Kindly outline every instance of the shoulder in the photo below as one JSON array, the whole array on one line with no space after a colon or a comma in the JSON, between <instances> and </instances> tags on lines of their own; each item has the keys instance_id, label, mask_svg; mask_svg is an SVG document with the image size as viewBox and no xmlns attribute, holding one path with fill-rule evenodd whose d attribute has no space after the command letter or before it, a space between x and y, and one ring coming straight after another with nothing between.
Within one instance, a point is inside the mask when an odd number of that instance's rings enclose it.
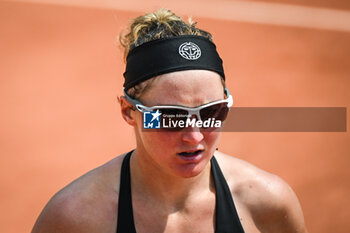
<instances>
[{"instance_id":1,"label":"shoulder","mask_svg":"<svg viewBox=\"0 0 350 233\"><path fill-rule=\"evenodd\" d=\"M235 201L243 205L249 212L257 227L263 232L281 232L306 233L303 214L297 197L291 187L282 179L278 176L262 170L247 162L219 152L215 155L225 176Z\"/></svg>"},{"instance_id":2,"label":"shoulder","mask_svg":"<svg viewBox=\"0 0 350 233\"><path fill-rule=\"evenodd\" d=\"M58 232L63 233L73 232L77 233L82 232L86 233L91 232L112 232L116 230L117 213L121 163L125 155L121 155L101 166L90 171L72 182L54 195L44 208L33 228L32 233L52 232L50 233Z\"/></svg>"}]
</instances>

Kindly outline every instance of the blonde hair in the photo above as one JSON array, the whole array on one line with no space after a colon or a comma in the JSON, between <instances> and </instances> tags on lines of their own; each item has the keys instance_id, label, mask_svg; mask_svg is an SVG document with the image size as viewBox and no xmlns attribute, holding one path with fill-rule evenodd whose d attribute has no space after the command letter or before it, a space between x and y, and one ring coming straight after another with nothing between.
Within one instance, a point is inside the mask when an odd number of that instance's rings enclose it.
<instances>
[{"instance_id":1,"label":"blonde hair","mask_svg":"<svg viewBox=\"0 0 350 233\"><path fill-rule=\"evenodd\" d=\"M210 33L200 29L196 28L196 23L190 17L187 23L183 21L180 17L176 15L168 9L161 9L153 13L149 13L138 17L132 20L126 32L121 34L119 38L120 43L124 50L124 58L125 62L130 51L134 48L144 43L154 40L164 38L168 38L183 35L199 35L212 40L212 37ZM154 80L154 78L145 81L129 89L128 93L131 97L136 98L140 96L150 85Z\"/></svg>"}]
</instances>

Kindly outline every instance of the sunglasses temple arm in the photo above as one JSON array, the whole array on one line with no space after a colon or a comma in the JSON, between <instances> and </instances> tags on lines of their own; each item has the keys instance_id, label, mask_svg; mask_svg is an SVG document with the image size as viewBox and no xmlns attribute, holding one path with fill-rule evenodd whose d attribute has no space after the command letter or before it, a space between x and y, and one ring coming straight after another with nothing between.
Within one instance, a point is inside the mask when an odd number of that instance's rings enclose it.
<instances>
[{"instance_id":1,"label":"sunglasses temple arm","mask_svg":"<svg viewBox=\"0 0 350 233\"><path fill-rule=\"evenodd\" d=\"M231 94L227 88L226 87L224 91L226 95L229 100L228 107L231 107L233 104L233 99Z\"/></svg>"},{"instance_id":2,"label":"sunglasses temple arm","mask_svg":"<svg viewBox=\"0 0 350 233\"><path fill-rule=\"evenodd\" d=\"M142 105L141 102L137 101L139 100L134 99L127 94L125 90L125 88L123 88L123 91L126 98L128 102L136 108L137 108L137 105Z\"/></svg>"}]
</instances>

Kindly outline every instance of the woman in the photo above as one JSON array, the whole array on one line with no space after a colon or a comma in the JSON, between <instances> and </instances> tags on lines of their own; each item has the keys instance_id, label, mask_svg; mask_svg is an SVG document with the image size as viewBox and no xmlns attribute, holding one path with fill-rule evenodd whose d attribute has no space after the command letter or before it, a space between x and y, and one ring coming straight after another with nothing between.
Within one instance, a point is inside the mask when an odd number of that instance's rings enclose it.
<instances>
[{"instance_id":1,"label":"woman","mask_svg":"<svg viewBox=\"0 0 350 233\"><path fill-rule=\"evenodd\" d=\"M89 233L151 233L170 232L191 233L195 232L238 233L272 232L297 233L307 232L299 202L290 187L278 177L261 170L248 163L217 151L220 134L220 123L225 120L229 108L232 104L232 98L225 86L225 77L220 57L217 53L210 34L197 28L191 21L187 24L170 11L162 9L152 14L148 14L134 19L129 32L121 40L125 50L126 66L124 87L125 95L120 98L121 113L125 121L134 128L137 145L135 150L117 157L108 163L89 172L71 183L55 195L46 206L36 222L32 232ZM205 125L209 120L215 123Z\"/></svg>"}]
</instances>

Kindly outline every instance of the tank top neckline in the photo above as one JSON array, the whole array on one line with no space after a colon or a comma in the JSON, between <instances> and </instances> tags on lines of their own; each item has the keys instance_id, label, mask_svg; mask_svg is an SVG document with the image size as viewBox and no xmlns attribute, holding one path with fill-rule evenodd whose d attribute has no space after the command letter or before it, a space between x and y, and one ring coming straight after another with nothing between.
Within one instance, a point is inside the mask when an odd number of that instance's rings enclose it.
<instances>
[{"instance_id":1,"label":"tank top neckline","mask_svg":"<svg viewBox=\"0 0 350 233\"><path fill-rule=\"evenodd\" d=\"M211 171L213 178L216 191L216 205L215 218L216 222L215 227L215 233L244 233L237 211L235 207L231 192L215 157L213 156L211 160ZM130 170L130 158L133 151L129 151L125 156L122 163L120 178L120 183L118 207L118 212L117 233L136 233L134 222L133 209L132 204Z\"/></svg>"}]
</instances>

